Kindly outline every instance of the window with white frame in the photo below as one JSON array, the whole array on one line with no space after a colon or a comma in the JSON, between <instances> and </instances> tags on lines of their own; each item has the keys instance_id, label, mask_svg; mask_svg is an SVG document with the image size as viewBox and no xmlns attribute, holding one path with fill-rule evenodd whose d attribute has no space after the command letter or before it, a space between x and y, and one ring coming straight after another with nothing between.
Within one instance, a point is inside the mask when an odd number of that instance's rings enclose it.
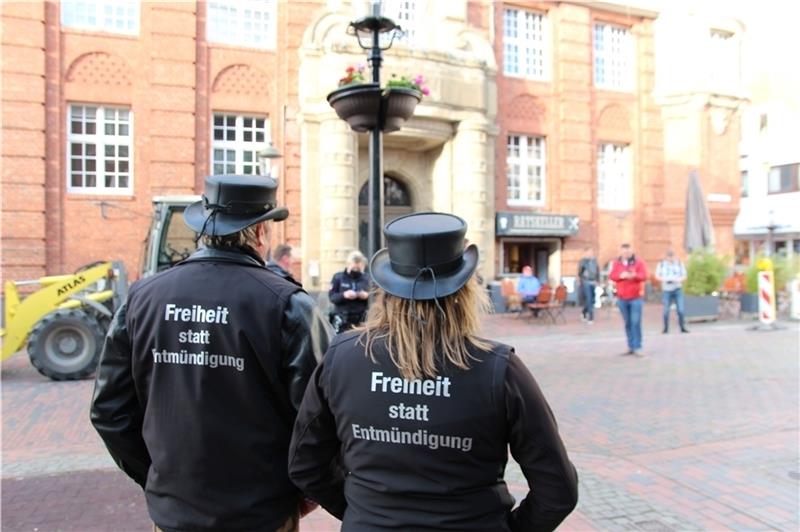
<instances>
[{"instance_id":1,"label":"window with white frame","mask_svg":"<svg viewBox=\"0 0 800 532\"><path fill-rule=\"evenodd\" d=\"M540 136L508 135L507 140L507 200L509 205L543 205L545 200L545 185L546 167L545 138Z\"/></svg>"},{"instance_id":2,"label":"window with white frame","mask_svg":"<svg viewBox=\"0 0 800 532\"><path fill-rule=\"evenodd\" d=\"M68 161L67 188L69 192L103 194L131 194L133 190L132 153L132 113L126 108L74 104L69 106L68 127Z\"/></svg>"},{"instance_id":3,"label":"window with white frame","mask_svg":"<svg viewBox=\"0 0 800 532\"><path fill-rule=\"evenodd\" d=\"M81 29L127 34L138 34L139 28L139 0L62 0L61 5L61 22L63 26Z\"/></svg>"},{"instance_id":4,"label":"window with white frame","mask_svg":"<svg viewBox=\"0 0 800 532\"><path fill-rule=\"evenodd\" d=\"M261 173L258 156L258 152L266 147L269 142L269 121L265 117L249 116L230 114L215 113L213 119L212 144L212 162L213 174L257 175Z\"/></svg>"},{"instance_id":5,"label":"window with white frame","mask_svg":"<svg viewBox=\"0 0 800 532\"><path fill-rule=\"evenodd\" d=\"M221 1L209 1L207 5L207 40L212 42L264 49L271 49L275 47L276 35L276 10L277 2L273 0L225 0Z\"/></svg>"},{"instance_id":6,"label":"window with white frame","mask_svg":"<svg viewBox=\"0 0 800 532\"><path fill-rule=\"evenodd\" d=\"M395 41L409 45L417 44L420 11L424 9L425 0L384 0L382 11L382 15L389 18L402 27L403 35L395 39Z\"/></svg>"},{"instance_id":7,"label":"window with white frame","mask_svg":"<svg viewBox=\"0 0 800 532\"><path fill-rule=\"evenodd\" d=\"M544 13L515 9L505 9L504 14L504 74L514 76L520 76L537 79L545 79L549 74L549 50L547 36L547 18Z\"/></svg>"},{"instance_id":8,"label":"window with white frame","mask_svg":"<svg viewBox=\"0 0 800 532\"><path fill-rule=\"evenodd\" d=\"M634 70L633 53L633 43L629 29L608 24L594 24L594 79L596 87L615 90L628 91L633 89Z\"/></svg>"},{"instance_id":9,"label":"window with white frame","mask_svg":"<svg viewBox=\"0 0 800 532\"><path fill-rule=\"evenodd\" d=\"M603 209L624 210L632 209L632 190L631 167L628 145L604 143L599 145L597 157L598 171L598 206Z\"/></svg>"}]
</instances>

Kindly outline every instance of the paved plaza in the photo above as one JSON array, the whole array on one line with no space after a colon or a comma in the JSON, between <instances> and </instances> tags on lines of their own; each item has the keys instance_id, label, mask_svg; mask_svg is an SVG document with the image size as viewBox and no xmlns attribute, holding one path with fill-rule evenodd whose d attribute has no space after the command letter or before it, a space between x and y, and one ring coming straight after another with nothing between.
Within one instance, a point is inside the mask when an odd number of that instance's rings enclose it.
<instances>
[{"instance_id":1,"label":"paved plaza","mask_svg":"<svg viewBox=\"0 0 800 532\"><path fill-rule=\"evenodd\" d=\"M578 508L559 530L640 530L657 532L675 530L797 530L800 480L798 389L798 324L786 322L780 331L751 331L752 322L731 320L693 325L691 334L660 334L659 305L645 309L644 358L620 356L626 348L619 316L612 310L601 312L592 326L581 323L574 308L568 311L566 324L553 326L499 314L486 319L486 336L513 344L537 379L553 409L580 478L580 500ZM22 353L4 362L2 369L2 531L152 531L141 490L116 469L87 420L92 381L56 383L39 376ZM338 531L338 521L319 510L301 522L302 531ZM528 486L516 465L511 462L505 476L514 495L524 494Z\"/></svg>"}]
</instances>

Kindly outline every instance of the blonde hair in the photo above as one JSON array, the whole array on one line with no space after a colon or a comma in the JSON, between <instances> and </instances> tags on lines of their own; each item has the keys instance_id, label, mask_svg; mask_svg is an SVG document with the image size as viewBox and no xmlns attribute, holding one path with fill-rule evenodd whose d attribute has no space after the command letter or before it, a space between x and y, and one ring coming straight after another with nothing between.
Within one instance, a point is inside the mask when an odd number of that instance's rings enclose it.
<instances>
[{"instance_id":1,"label":"blonde hair","mask_svg":"<svg viewBox=\"0 0 800 532\"><path fill-rule=\"evenodd\" d=\"M353 263L360 264L366 264L367 261L365 256L358 250L353 250L355 251L350 252L347 258L347 263L349 264Z\"/></svg>"},{"instance_id":2,"label":"blonde hair","mask_svg":"<svg viewBox=\"0 0 800 532\"><path fill-rule=\"evenodd\" d=\"M247 247L255 248L260 244L257 235L257 227L261 225L265 225L265 231L267 222L262 222L250 226L232 234L221 236L216 236L204 234L201 241L208 247L214 248Z\"/></svg>"},{"instance_id":3,"label":"blonde hair","mask_svg":"<svg viewBox=\"0 0 800 532\"><path fill-rule=\"evenodd\" d=\"M490 305L487 294L477 283L474 277L454 294L440 298L438 308L435 301L413 301L397 297L378 289L375 303L371 306L364 324L356 328L361 334L359 341L365 346L368 357L375 361L374 350L377 342L384 340L390 357L404 379L410 380L435 377L441 368L437 368L436 359L437 353L441 355L445 364L450 363L461 369L469 369L469 360L473 358L467 349L470 345L484 351L489 350L491 345L477 336L480 329L481 316L489 311Z\"/></svg>"}]
</instances>

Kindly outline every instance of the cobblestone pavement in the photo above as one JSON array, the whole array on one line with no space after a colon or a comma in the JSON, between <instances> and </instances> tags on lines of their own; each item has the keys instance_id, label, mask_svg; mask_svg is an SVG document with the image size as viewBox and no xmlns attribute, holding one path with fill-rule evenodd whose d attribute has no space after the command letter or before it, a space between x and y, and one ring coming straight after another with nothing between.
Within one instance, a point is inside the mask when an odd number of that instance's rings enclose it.
<instances>
[{"instance_id":1,"label":"cobblestone pavement","mask_svg":"<svg viewBox=\"0 0 800 532\"><path fill-rule=\"evenodd\" d=\"M573 310L567 312L567 324L553 326L502 315L487 318L485 335L514 345L539 382L554 411L567 447L580 475L580 504L560 529L565 530L797 530L800 484L798 361L798 324L785 323L782 330L767 332L747 330L751 323L730 321L693 325L691 334L660 335L659 306L645 308L644 358L619 356L626 346L617 312L601 312L592 326L581 324ZM141 492L113 464L87 421L92 382L54 383L38 375L22 354L2 364L2 531L152 531ZM338 531L337 521L320 510L301 521L301 531ZM522 496L528 487L516 464L510 463L505 476L514 495Z\"/></svg>"}]
</instances>

